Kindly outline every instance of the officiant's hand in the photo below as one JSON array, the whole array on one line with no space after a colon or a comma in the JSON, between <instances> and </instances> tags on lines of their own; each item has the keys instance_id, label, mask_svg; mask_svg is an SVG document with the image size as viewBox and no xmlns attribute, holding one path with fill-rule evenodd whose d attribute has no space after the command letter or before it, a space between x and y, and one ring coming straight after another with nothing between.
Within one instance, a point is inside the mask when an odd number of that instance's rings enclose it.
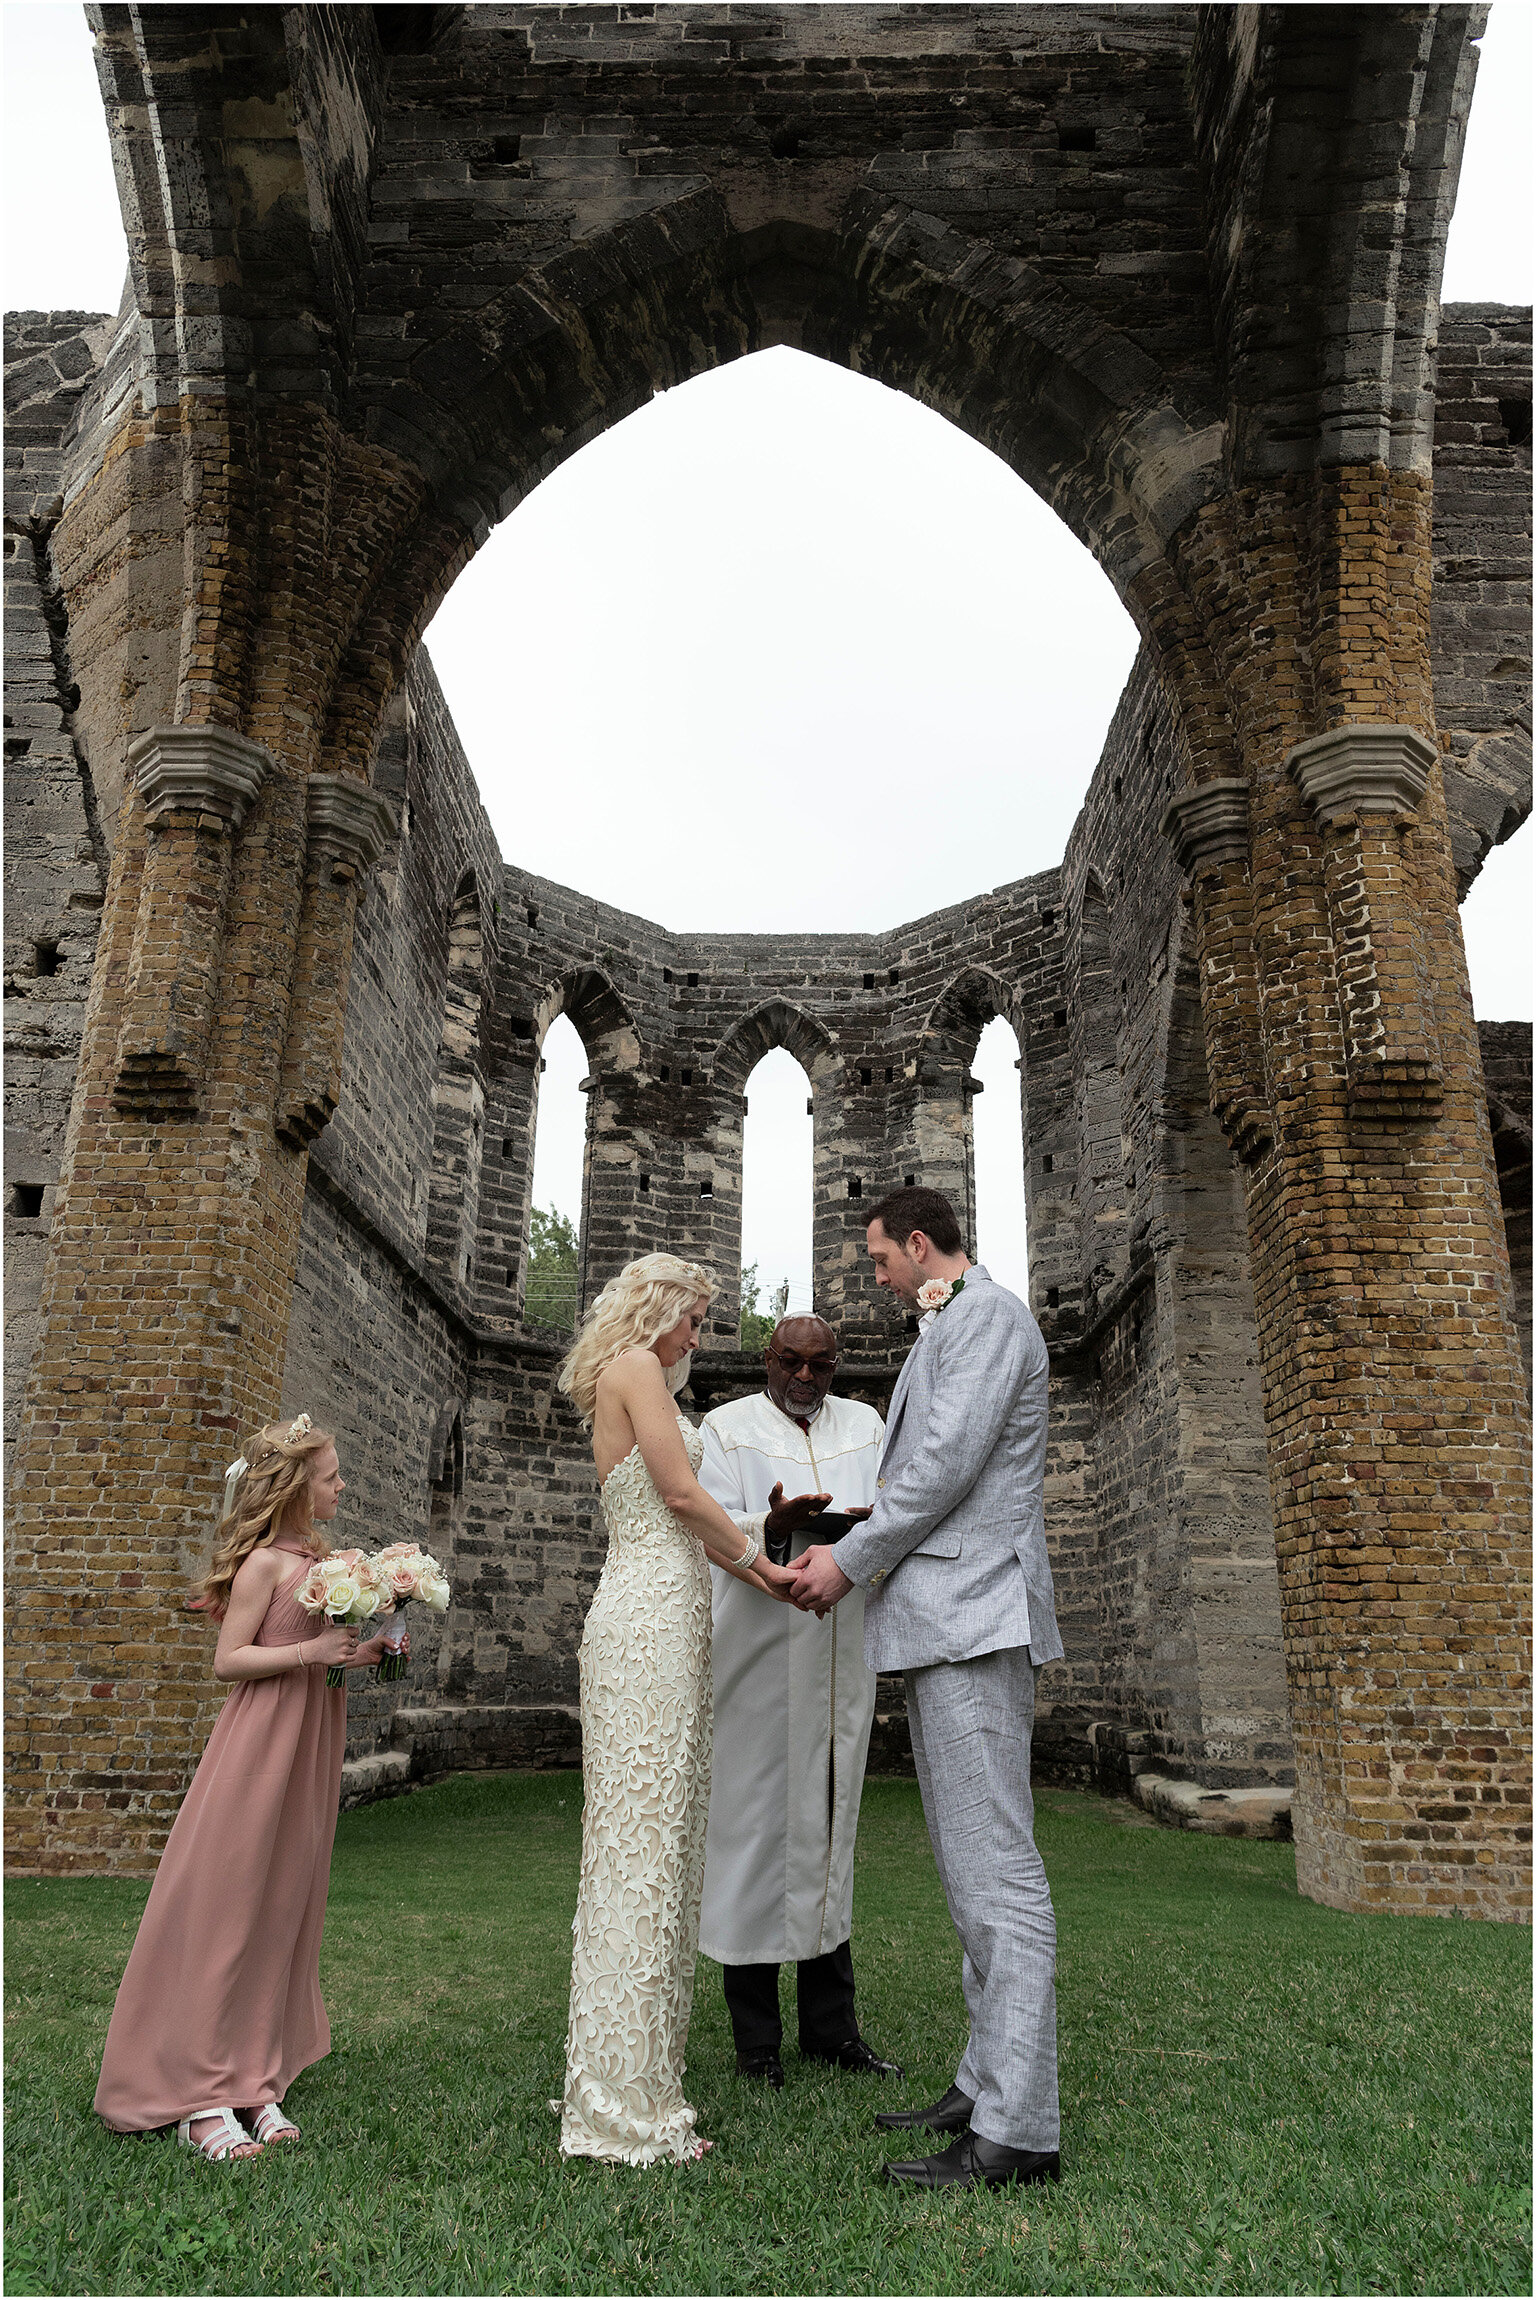
<instances>
[{"instance_id":1,"label":"officiant's hand","mask_svg":"<svg viewBox=\"0 0 1536 2300\"><path fill-rule=\"evenodd\" d=\"M834 1550L829 1546L812 1546L806 1550L796 1562L794 1569L795 1583L794 1602L801 1609L822 1613L849 1593L855 1585L836 1564Z\"/></svg>"},{"instance_id":2,"label":"officiant's hand","mask_svg":"<svg viewBox=\"0 0 1536 2300\"><path fill-rule=\"evenodd\" d=\"M772 1488L765 1525L765 1534L776 1536L796 1534L830 1506L833 1496L829 1493L815 1493L803 1494L786 1501L781 1481Z\"/></svg>"}]
</instances>

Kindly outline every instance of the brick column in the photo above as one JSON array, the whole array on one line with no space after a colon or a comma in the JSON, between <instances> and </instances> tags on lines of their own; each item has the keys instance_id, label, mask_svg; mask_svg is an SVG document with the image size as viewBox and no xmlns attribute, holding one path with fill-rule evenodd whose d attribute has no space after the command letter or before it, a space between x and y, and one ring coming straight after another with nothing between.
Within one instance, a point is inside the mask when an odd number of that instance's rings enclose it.
<instances>
[{"instance_id":1,"label":"brick column","mask_svg":"<svg viewBox=\"0 0 1536 2300\"><path fill-rule=\"evenodd\" d=\"M1429 493L1420 475L1373 468L1281 477L1233 500L1224 566L1212 520L1199 540L1249 800L1248 853L1194 852L1202 989L1215 1101L1245 1166L1297 1788L1297 1875L1306 1894L1341 1907L1519 1917L1529 1906L1528 1418L1502 1223L1463 952L1428 678ZM1273 1147L1242 1142L1244 1105L1273 1115ZM1249 948L1257 997L1246 1020Z\"/></svg>"}]
</instances>

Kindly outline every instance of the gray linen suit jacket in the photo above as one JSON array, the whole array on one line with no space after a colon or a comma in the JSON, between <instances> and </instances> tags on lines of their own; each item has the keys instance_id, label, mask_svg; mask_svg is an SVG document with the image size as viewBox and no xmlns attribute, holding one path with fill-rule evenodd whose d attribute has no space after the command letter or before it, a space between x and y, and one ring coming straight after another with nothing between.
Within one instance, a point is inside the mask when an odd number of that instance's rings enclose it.
<instances>
[{"instance_id":1,"label":"gray linen suit jacket","mask_svg":"<svg viewBox=\"0 0 1536 2300\"><path fill-rule=\"evenodd\" d=\"M886 1672L968 1659L1007 1648L1026 1647L1037 1666L1062 1655L1042 1515L1048 1408L1048 1361L1044 1341L1026 1304L975 1266L909 1354L892 1396L873 1515L835 1544L835 1560L849 1579L868 1588L864 1640L869 1668Z\"/></svg>"}]
</instances>

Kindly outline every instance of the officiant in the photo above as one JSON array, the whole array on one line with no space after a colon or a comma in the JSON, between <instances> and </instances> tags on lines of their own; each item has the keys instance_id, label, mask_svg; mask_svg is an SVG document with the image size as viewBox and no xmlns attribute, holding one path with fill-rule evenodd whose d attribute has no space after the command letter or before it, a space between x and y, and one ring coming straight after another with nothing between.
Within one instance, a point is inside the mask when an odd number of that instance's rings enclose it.
<instances>
[{"instance_id":1,"label":"officiant","mask_svg":"<svg viewBox=\"0 0 1536 2300\"><path fill-rule=\"evenodd\" d=\"M771 1603L729 1575L713 1569L714 1748L700 1947L722 1965L740 2073L782 2088L779 1967L796 1963L800 2053L854 2072L900 2075L859 2036L850 1940L854 1843L875 1699L875 1678L863 1661L863 1591L829 1611L825 1619ZM828 1395L838 1362L837 1336L819 1317L789 1317L776 1325L765 1352L766 1389L706 1413L700 1482L743 1530L758 1535L772 1559L784 1563L870 1513L884 1428L873 1407Z\"/></svg>"}]
</instances>

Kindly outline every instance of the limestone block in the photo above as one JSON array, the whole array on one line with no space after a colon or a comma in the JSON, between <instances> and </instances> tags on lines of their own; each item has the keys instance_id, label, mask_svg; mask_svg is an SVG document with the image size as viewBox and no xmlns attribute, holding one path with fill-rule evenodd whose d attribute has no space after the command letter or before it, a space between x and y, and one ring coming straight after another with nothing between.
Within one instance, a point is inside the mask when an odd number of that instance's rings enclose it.
<instances>
[{"instance_id":1,"label":"limestone block","mask_svg":"<svg viewBox=\"0 0 1536 2300\"><path fill-rule=\"evenodd\" d=\"M1267 1787L1208 1790L1199 1784L1145 1771L1136 1775L1132 1788L1137 1801L1158 1821L1167 1826L1216 1835L1289 1840L1292 1834L1290 1815L1294 1793L1292 1789Z\"/></svg>"}]
</instances>

